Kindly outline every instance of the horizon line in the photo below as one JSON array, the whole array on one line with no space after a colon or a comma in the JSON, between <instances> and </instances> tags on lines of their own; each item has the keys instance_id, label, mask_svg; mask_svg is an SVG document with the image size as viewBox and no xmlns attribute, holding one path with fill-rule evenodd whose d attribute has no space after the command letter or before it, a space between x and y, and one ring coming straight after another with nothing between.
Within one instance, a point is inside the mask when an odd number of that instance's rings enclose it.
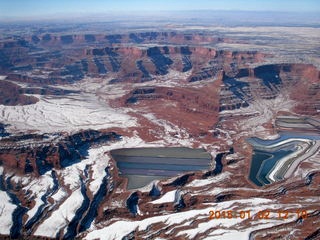
<instances>
[{"instance_id":1,"label":"horizon line","mask_svg":"<svg viewBox=\"0 0 320 240\"><path fill-rule=\"evenodd\" d=\"M148 17L150 13L155 17L162 17L162 14L177 13L187 13L194 12L192 13L203 12L210 12L233 13L262 13L285 14L296 14L300 15L315 14L319 14L320 16L320 11L316 10L312 11L305 11L301 12L301 11L265 10L234 10L220 9L222 10L216 9L197 9L193 10L157 10L143 11L138 10L134 11L124 10L110 10L106 11L86 12L81 11L75 12L59 12L47 14L33 14L21 16L13 15L4 15L0 16L0 21L18 21L25 20L29 21L54 20L58 20L69 19L73 17L77 17L77 18L81 17L86 18L91 17L95 17L107 14L126 14L123 16L118 16L118 18L124 18L127 16L144 17ZM199 16L202 17L209 17L207 16ZM109 16L103 16L107 18ZM59 17L61 19L55 19Z\"/></svg>"}]
</instances>

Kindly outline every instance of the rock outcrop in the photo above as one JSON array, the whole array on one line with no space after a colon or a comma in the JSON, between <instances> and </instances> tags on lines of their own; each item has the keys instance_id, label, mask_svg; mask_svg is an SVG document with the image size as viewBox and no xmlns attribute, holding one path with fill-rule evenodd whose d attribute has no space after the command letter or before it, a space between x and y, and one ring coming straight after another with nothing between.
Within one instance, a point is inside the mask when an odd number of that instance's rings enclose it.
<instances>
[{"instance_id":1,"label":"rock outcrop","mask_svg":"<svg viewBox=\"0 0 320 240\"><path fill-rule=\"evenodd\" d=\"M117 140L121 136L113 132L102 132L90 130L86 130L69 136L64 136L63 134L51 135L43 135L31 134L7 137L0 140L0 163L7 168L18 172L22 174L34 173L36 175L41 175L53 169L61 169L76 163L87 157L88 157L88 148L113 140Z\"/></svg>"}]
</instances>

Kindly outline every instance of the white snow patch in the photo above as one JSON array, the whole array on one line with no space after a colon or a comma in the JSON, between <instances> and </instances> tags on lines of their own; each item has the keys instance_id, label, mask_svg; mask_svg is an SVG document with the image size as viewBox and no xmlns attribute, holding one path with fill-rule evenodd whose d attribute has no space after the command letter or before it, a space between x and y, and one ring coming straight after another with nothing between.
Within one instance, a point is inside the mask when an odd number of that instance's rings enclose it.
<instances>
[{"instance_id":1,"label":"white snow patch","mask_svg":"<svg viewBox=\"0 0 320 240\"><path fill-rule=\"evenodd\" d=\"M3 234L10 234L10 229L13 223L12 220L12 214L16 207L15 205L11 203L11 200L7 193L3 191L0 191L0 201L1 199L0 208L0 233Z\"/></svg>"},{"instance_id":2,"label":"white snow patch","mask_svg":"<svg viewBox=\"0 0 320 240\"><path fill-rule=\"evenodd\" d=\"M143 215L140 210L138 204L137 207L137 215L143 216L141 215Z\"/></svg>"},{"instance_id":3,"label":"white snow patch","mask_svg":"<svg viewBox=\"0 0 320 240\"><path fill-rule=\"evenodd\" d=\"M231 173L227 172L224 172L216 176L205 179L197 179L193 181L186 185L186 187L200 187L223 181L230 179Z\"/></svg>"},{"instance_id":4,"label":"white snow patch","mask_svg":"<svg viewBox=\"0 0 320 240\"><path fill-rule=\"evenodd\" d=\"M60 202L63 198L67 197L68 195L64 189L62 188L60 188L55 194L51 196L52 198L55 202L56 203Z\"/></svg>"},{"instance_id":5,"label":"white snow patch","mask_svg":"<svg viewBox=\"0 0 320 240\"><path fill-rule=\"evenodd\" d=\"M51 172L47 172L46 174L39 176L41 177L36 178L30 182L29 181L28 185L23 188L24 191L30 191L34 194L45 194L48 189L53 187L54 184L51 176Z\"/></svg>"},{"instance_id":6,"label":"white snow patch","mask_svg":"<svg viewBox=\"0 0 320 240\"><path fill-rule=\"evenodd\" d=\"M85 168L85 161L81 161L81 162L77 164L72 164L74 165L64 168L66 169L61 170L57 170L57 173L62 176L64 184L65 185L71 190L73 190L79 187L81 183L80 181L80 177L83 172Z\"/></svg>"},{"instance_id":7,"label":"white snow patch","mask_svg":"<svg viewBox=\"0 0 320 240\"><path fill-rule=\"evenodd\" d=\"M51 216L44 221L37 229L35 233L36 236L43 236L50 237L54 238L58 232L62 229L66 227L67 223L71 221L74 216L76 211L81 205L83 201L83 197L80 188L73 191L69 198L66 199L60 206L57 210L53 211Z\"/></svg>"},{"instance_id":8,"label":"white snow patch","mask_svg":"<svg viewBox=\"0 0 320 240\"><path fill-rule=\"evenodd\" d=\"M183 224L186 220L195 218L200 219L208 219L208 215L210 210L215 209L231 209L231 206L238 206L242 204L247 204L260 206L255 210L257 211L267 206L263 204L266 204L274 202L268 199L258 198L247 200L238 200L212 204L209 208L198 210L192 210L184 212L170 214L162 216L158 216L149 218L139 221L134 221L130 222L126 221L118 221L104 228L90 232L87 235L84 239L103 239L107 240L120 239L124 236L137 229L140 231L146 230L148 226L155 223L160 222L164 223L170 226L174 224ZM229 221L233 219L226 219L225 224L229 225L238 223L242 221L243 219L232 221ZM186 233L187 234L191 234L198 231L199 229L192 229L179 233L179 235ZM206 228L211 228L214 224L213 219L206 224ZM216 223L218 226L220 221L216 221Z\"/></svg>"},{"instance_id":9,"label":"white snow patch","mask_svg":"<svg viewBox=\"0 0 320 240\"><path fill-rule=\"evenodd\" d=\"M92 166L91 168L92 174L91 178L92 180L89 185L89 187L90 191L94 194L98 191L101 184L106 174L105 169L108 166L109 162L109 157L105 152L109 150L111 146L104 146L102 147L89 149L89 156L87 161L86 162Z\"/></svg>"},{"instance_id":10,"label":"white snow patch","mask_svg":"<svg viewBox=\"0 0 320 240\"><path fill-rule=\"evenodd\" d=\"M8 106L0 105L0 122L11 124L7 128L8 132L37 131L44 133L61 132L73 132L78 130L91 128L96 130L100 129L104 129L112 127L128 127L136 125L136 120L126 114L120 109L114 109L108 106L105 102L101 102L96 95L82 93L84 94L71 94L62 98L46 96L36 96L41 100L34 104L22 106Z\"/></svg>"},{"instance_id":11,"label":"white snow patch","mask_svg":"<svg viewBox=\"0 0 320 240\"><path fill-rule=\"evenodd\" d=\"M151 203L156 204L158 204L170 202L174 202L175 198L176 190L172 190L174 191L170 191L166 193L160 198L151 202Z\"/></svg>"},{"instance_id":12,"label":"white snow patch","mask_svg":"<svg viewBox=\"0 0 320 240\"><path fill-rule=\"evenodd\" d=\"M151 113L147 113L143 114L143 116L148 119L148 120L161 127L164 129L164 134L161 136L163 140L157 142L162 143L160 142L172 145L173 144L183 146L187 146L192 147L192 145L193 139L190 139L190 137L187 131L187 130L181 128L175 125L168 121L161 119L158 118ZM159 134L159 132L154 132L154 134Z\"/></svg>"},{"instance_id":13,"label":"white snow patch","mask_svg":"<svg viewBox=\"0 0 320 240\"><path fill-rule=\"evenodd\" d=\"M234 116L239 115L237 116L242 116L243 120L238 123L239 128L242 132L246 132L247 135L255 135L258 133L262 133L266 131L262 125L274 119L279 111L289 111L295 106L295 101L291 100L288 92L283 91L274 99L263 99L259 96L255 96L255 101L249 105L249 107L233 110L229 110L223 111L219 114L222 115L227 116L231 114ZM239 138L242 135L238 135Z\"/></svg>"},{"instance_id":14,"label":"white snow patch","mask_svg":"<svg viewBox=\"0 0 320 240\"><path fill-rule=\"evenodd\" d=\"M35 205L27 212L28 218L27 220L29 220L34 216L38 209L43 203L42 199L41 198L49 189L53 187L54 184L51 176L51 172L47 172L47 173L37 178L32 178L29 176L19 177L21 176L13 176L11 179L13 182L22 184L22 189L24 193L28 192L29 196L29 198L33 198L35 202Z\"/></svg>"},{"instance_id":15,"label":"white snow patch","mask_svg":"<svg viewBox=\"0 0 320 240\"><path fill-rule=\"evenodd\" d=\"M178 236L182 236L186 234L189 239L194 239L198 233L203 233L209 231L213 229L207 239L225 240L234 239L248 239L251 232L255 230L260 229L271 227L275 225L282 224L285 222L293 221L297 217L293 214L286 219L287 220L279 219L276 217L271 217L267 220L262 219L256 220L251 220L251 225L244 230L239 226L241 226L241 222L248 219L247 217L243 219L239 218L234 218L230 219L226 218L213 219L203 223L200 223L196 228L186 230L179 232ZM242 201L234 201L224 202L215 206L210 209L219 209L220 211L233 209L235 206L239 206L239 204L245 204L245 201L247 201L247 206L237 210L240 211L250 211L250 215L253 216L259 212L268 209L278 209L280 205L272 204L273 200L258 198L254 198L250 204L251 199ZM274 212L270 212L270 215L274 214ZM234 203L230 205L231 202L235 202ZM292 207L296 207L293 204Z\"/></svg>"}]
</instances>

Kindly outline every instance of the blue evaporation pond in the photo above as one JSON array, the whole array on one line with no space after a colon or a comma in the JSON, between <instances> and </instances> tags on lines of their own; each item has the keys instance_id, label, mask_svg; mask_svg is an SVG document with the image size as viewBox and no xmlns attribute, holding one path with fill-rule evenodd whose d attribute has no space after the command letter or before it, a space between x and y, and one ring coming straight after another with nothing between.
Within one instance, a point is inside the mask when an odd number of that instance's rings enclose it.
<instances>
[{"instance_id":1,"label":"blue evaporation pond","mask_svg":"<svg viewBox=\"0 0 320 240\"><path fill-rule=\"evenodd\" d=\"M212 158L210 154L203 149L194 149L182 147L176 147L172 148L132 148L112 150L111 153L112 158L115 160L120 173L124 177L128 178L128 189L134 189L142 187L150 183L151 181L175 176L184 172L191 172L203 170L209 170Z\"/></svg>"},{"instance_id":2,"label":"blue evaporation pond","mask_svg":"<svg viewBox=\"0 0 320 240\"><path fill-rule=\"evenodd\" d=\"M249 175L249 179L258 186L262 186L271 183L266 177L270 172L274 166L280 159L289 154L293 152L294 151L279 151L271 153L257 150L254 150L254 153L252 158L250 171Z\"/></svg>"},{"instance_id":3,"label":"blue evaporation pond","mask_svg":"<svg viewBox=\"0 0 320 240\"><path fill-rule=\"evenodd\" d=\"M249 178L252 182L258 186L263 186L271 183L267 176L272 170L275 165L284 157L294 152L297 144L300 142L298 141L293 141L289 143L280 143L289 139L299 139L320 140L320 135L298 133L290 132L281 132L279 138L272 140L265 140L254 137L247 140L253 147L254 149L250 167ZM279 146L269 147L274 144L278 144ZM276 180L281 180L280 178Z\"/></svg>"},{"instance_id":4,"label":"blue evaporation pond","mask_svg":"<svg viewBox=\"0 0 320 240\"><path fill-rule=\"evenodd\" d=\"M258 145L262 145L267 146L281 142L285 140L294 138L299 139L319 140L320 140L320 138L319 134L308 134L289 132L280 132L280 137L276 139L270 140L266 140L254 137L247 140L250 143L254 146Z\"/></svg>"}]
</instances>

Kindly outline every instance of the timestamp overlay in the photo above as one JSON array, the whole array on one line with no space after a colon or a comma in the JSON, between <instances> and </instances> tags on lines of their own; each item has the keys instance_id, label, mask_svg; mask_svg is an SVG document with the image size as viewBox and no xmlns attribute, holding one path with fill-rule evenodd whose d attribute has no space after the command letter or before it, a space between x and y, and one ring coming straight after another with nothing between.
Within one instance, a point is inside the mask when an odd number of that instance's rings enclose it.
<instances>
[{"instance_id":1,"label":"timestamp overlay","mask_svg":"<svg viewBox=\"0 0 320 240\"><path fill-rule=\"evenodd\" d=\"M259 211L247 210L220 210L214 209L209 211L209 220L229 219L260 220L285 220L290 218L295 217L298 219L305 219L309 216L307 210L301 209L291 210L284 210L280 209L276 210L270 210L268 209Z\"/></svg>"}]
</instances>

